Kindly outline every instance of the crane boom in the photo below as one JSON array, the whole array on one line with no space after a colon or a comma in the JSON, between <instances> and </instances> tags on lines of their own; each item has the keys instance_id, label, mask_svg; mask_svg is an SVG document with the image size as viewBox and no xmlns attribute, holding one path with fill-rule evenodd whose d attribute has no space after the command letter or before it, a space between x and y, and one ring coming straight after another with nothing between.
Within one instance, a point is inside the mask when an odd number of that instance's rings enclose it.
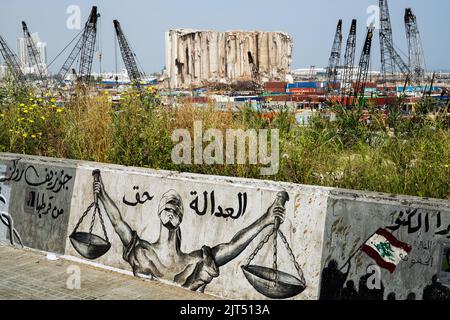
<instances>
[{"instance_id":1,"label":"crane boom","mask_svg":"<svg viewBox=\"0 0 450 320\"><path fill-rule=\"evenodd\" d=\"M349 34L347 41L345 54L344 59L344 67L341 88L341 93L345 95L351 95L351 87L353 75L354 66L355 62L356 46L357 28L357 20L353 18Z\"/></svg>"},{"instance_id":2,"label":"crane boom","mask_svg":"<svg viewBox=\"0 0 450 320\"><path fill-rule=\"evenodd\" d=\"M330 57L327 72L328 87L328 91L332 91L332 83L336 83L338 72L338 68L340 63L342 43L343 36L342 35L342 19L340 19L337 26Z\"/></svg>"},{"instance_id":3,"label":"crane boom","mask_svg":"<svg viewBox=\"0 0 450 320\"><path fill-rule=\"evenodd\" d=\"M82 83L89 84L91 76L92 67L95 48L96 41L97 37L97 23L99 16L97 12L97 8L95 5L92 9L90 16L85 28L85 32L83 33L82 38L83 45L81 49L81 54L79 72L79 79Z\"/></svg>"},{"instance_id":4,"label":"crane boom","mask_svg":"<svg viewBox=\"0 0 450 320\"><path fill-rule=\"evenodd\" d=\"M62 84L61 83L65 78L67 74L71 69L72 66L76 59L79 55L80 54L83 43L83 38L80 38L71 52L69 56L56 76L57 84L58 85Z\"/></svg>"},{"instance_id":5,"label":"crane boom","mask_svg":"<svg viewBox=\"0 0 450 320\"><path fill-rule=\"evenodd\" d=\"M97 11L97 7L94 6L91 11L89 18L85 25L82 35L79 39L71 52L69 56L56 76L57 84L59 86L71 69L72 71L72 66L77 58L83 50L85 58L82 63L80 60L80 76L89 74L89 77L84 76L84 80L90 77L90 72L92 65L92 57L89 64L89 58L86 58L86 54L90 54L90 49L83 49L87 47L86 44L87 39L92 39L92 35L89 33L95 32L96 35L96 24L98 15ZM87 66L83 70L81 67L81 65ZM93 45L90 43L89 48Z\"/></svg>"},{"instance_id":6,"label":"crane boom","mask_svg":"<svg viewBox=\"0 0 450 320\"><path fill-rule=\"evenodd\" d=\"M6 42L4 38L0 35L0 52L3 57L4 60L11 73L16 81L21 83L25 83L26 80L24 75L21 69L20 63L17 57L12 51Z\"/></svg>"},{"instance_id":7,"label":"crane boom","mask_svg":"<svg viewBox=\"0 0 450 320\"><path fill-rule=\"evenodd\" d=\"M38 71L38 75L44 86L45 88L47 85L47 83L46 78L47 74L46 67L44 70L43 66L43 62L40 55L38 51L35 43L29 31L27 24L23 21L22 22L22 27L26 44L29 58L32 59L32 65L33 63L36 67Z\"/></svg>"},{"instance_id":8,"label":"crane boom","mask_svg":"<svg viewBox=\"0 0 450 320\"><path fill-rule=\"evenodd\" d=\"M114 25L123 60L129 77L132 84L138 88L140 88L140 83L142 79L142 75L138 68L134 52L132 50L123 32L120 24L118 20L114 20Z\"/></svg>"},{"instance_id":9,"label":"crane boom","mask_svg":"<svg viewBox=\"0 0 450 320\"><path fill-rule=\"evenodd\" d=\"M370 59L374 27L368 27L367 34L363 49L359 63L359 69L358 76L355 88L355 96L358 97L361 93L364 97L365 90L368 74L370 63Z\"/></svg>"},{"instance_id":10,"label":"crane boom","mask_svg":"<svg viewBox=\"0 0 450 320\"><path fill-rule=\"evenodd\" d=\"M393 77L397 69L398 68L404 76L408 77L410 73L409 67L403 60L396 50L394 46L391 21L390 16L388 4L388 0L379 0L380 16L380 32L381 64L381 71L384 82L386 82L388 77Z\"/></svg>"},{"instance_id":11,"label":"crane boom","mask_svg":"<svg viewBox=\"0 0 450 320\"><path fill-rule=\"evenodd\" d=\"M425 63L423 49L417 22L417 18L413 13L411 8L405 8L405 24L408 47L409 65L413 77L416 82L420 83L424 81L425 73Z\"/></svg>"}]
</instances>

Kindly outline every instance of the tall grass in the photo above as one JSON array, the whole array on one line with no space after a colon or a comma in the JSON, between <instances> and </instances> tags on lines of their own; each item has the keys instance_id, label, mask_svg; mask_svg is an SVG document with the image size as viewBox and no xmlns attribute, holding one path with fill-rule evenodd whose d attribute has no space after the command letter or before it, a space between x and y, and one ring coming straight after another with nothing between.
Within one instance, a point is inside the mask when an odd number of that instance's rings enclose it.
<instances>
[{"instance_id":1,"label":"tall grass","mask_svg":"<svg viewBox=\"0 0 450 320\"><path fill-rule=\"evenodd\" d=\"M447 110L438 109L432 101L426 100L418 105L412 118L404 118L398 111L402 101L391 107L389 116L374 108L367 109L371 117L370 123L361 121L363 110L350 111L336 106L337 121L332 122L319 115L315 116L308 127L296 126L294 112L283 109L270 121L248 106L244 107L241 112L219 111L212 105L201 108L188 104L178 108L164 107L152 96L145 96L130 92L119 108L112 108L107 96L77 96L63 108L57 106L53 97L36 98L31 94L4 88L0 93L0 151L95 161L160 169L218 175L270 179L297 183L428 197L450 199L449 179L450 175L450 134ZM224 133L228 129L250 129L275 128L280 129L280 170L276 176L268 177L260 176L260 165L175 165L171 159L172 149L177 142L171 141L172 132L176 129L187 129L193 134L193 127L196 120L202 121L204 131L210 128L218 129Z\"/></svg>"}]
</instances>

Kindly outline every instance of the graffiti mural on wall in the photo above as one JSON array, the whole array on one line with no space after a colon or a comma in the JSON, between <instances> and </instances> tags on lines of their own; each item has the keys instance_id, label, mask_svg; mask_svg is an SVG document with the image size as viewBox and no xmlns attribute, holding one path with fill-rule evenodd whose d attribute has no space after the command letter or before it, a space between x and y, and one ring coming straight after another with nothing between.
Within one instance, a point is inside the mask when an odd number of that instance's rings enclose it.
<instances>
[{"instance_id":1,"label":"graffiti mural on wall","mask_svg":"<svg viewBox=\"0 0 450 320\"><path fill-rule=\"evenodd\" d=\"M385 288L382 281L379 287L370 287L370 278L376 276L371 271L360 277L357 289L353 280L347 280L349 274L350 262L347 269L344 273L335 260L331 260L322 272L322 278L320 296L320 300L384 300ZM423 289L422 300L450 300L450 288L439 282L437 276L433 276L430 284ZM396 294L392 292L387 295L387 300L396 300ZM409 293L406 300L416 300L416 293Z\"/></svg>"},{"instance_id":2,"label":"graffiti mural on wall","mask_svg":"<svg viewBox=\"0 0 450 320\"><path fill-rule=\"evenodd\" d=\"M249 263L272 235L277 236L279 231L279 226L284 222L286 213L285 203L290 199L286 192L280 192L266 212L250 225L240 231L228 242L219 244L211 247L204 245L200 248L191 252L184 252L181 248L183 239L181 230L185 209L182 198L176 190L169 190L165 192L160 200L156 214L160 222L158 239L153 243L141 238L129 223L124 218L116 203L109 194L102 181L100 171L96 170L93 174L94 178L94 202L82 216L70 238L72 244L80 255L88 259L95 259L106 253L111 246L105 228L103 215L100 209L100 205L123 245L123 259L130 265L135 276L143 276L170 281L194 291L204 292L206 287L216 278L220 276L220 268L235 260L249 245L260 234L267 229L271 231L249 260ZM296 264L301 275L299 279L276 270L253 266L247 265L243 268L250 283L257 291L269 297L282 299L297 295L303 291L306 287L300 267ZM238 209L214 210L215 204L208 211L217 216L218 211L222 217L225 213L236 218L245 213L247 206L247 194L239 193L238 197ZM89 233L78 232L82 221L94 207L94 212ZM101 222L105 238L91 234L96 215ZM148 194L148 196L136 198L136 202L127 201L127 205L136 206L142 202L153 197ZM198 196L190 204L191 209L203 210L198 208ZM272 282L273 286L261 289L261 285L266 282ZM214 202L214 192L207 198ZM289 282L292 278L297 280L297 283ZM288 243L283 234L282 241ZM191 196L198 195L192 191ZM207 208L206 201L202 205Z\"/></svg>"},{"instance_id":3,"label":"graffiti mural on wall","mask_svg":"<svg viewBox=\"0 0 450 320\"><path fill-rule=\"evenodd\" d=\"M27 188L26 191L26 197L24 205L24 211L32 214L36 213L40 220L47 215L56 220L60 216L64 214L64 209L59 207L54 204L55 199L55 195L48 195L44 192L40 192L38 190Z\"/></svg>"},{"instance_id":4,"label":"graffiti mural on wall","mask_svg":"<svg viewBox=\"0 0 450 320\"><path fill-rule=\"evenodd\" d=\"M360 278L358 290L356 290L354 281L351 280L347 281L351 266L351 261L358 253L363 252L373 259L377 266L386 269L391 273L394 273L398 265L402 261L402 257L407 257L412 249L409 245L400 241L385 229L379 229L362 244L349 258L342 268L338 269L338 265L335 260L331 260L323 271L322 275L321 292L321 299L325 300L354 299L377 300L383 300L384 288L382 283L376 288L369 288L367 285L373 273L369 272ZM342 272L345 267L346 273Z\"/></svg>"},{"instance_id":5,"label":"graffiti mural on wall","mask_svg":"<svg viewBox=\"0 0 450 320\"><path fill-rule=\"evenodd\" d=\"M0 184L9 190L9 213L8 217L4 215L2 220L4 224L14 221L13 233L19 234L24 245L38 249L58 253L63 253L65 248L65 236L69 218L70 205L76 172L75 168L63 168L53 167L52 162L32 163L19 158L10 160L3 166L5 170L0 176ZM19 237L15 236L17 242Z\"/></svg>"},{"instance_id":6,"label":"graffiti mural on wall","mask_svg":"<svg viewBox=\"0 0 450 320\"><path fill-rule=\"evenodd\" d=\"M14 226L14 221L7 211L8 205L7 200L3 194L2 196L2 190L3 184L0 182L0 217L0 222L6 227L8 231L9 241L12 246L16 245L15 244L15 241L23 247L22 239L21 238L18 232ZM3 176L4 172L0 172L0 177ZM2 177L0 180L1 181Z\"/></svg>"},{"instance_id":7,"label":"graffiti mural on wall","mask_svg":"<svg viewBox=\"0 0 450 320\"><path fill-rule=\"evenodd\" d=\"M22 240L17 230L14 226L14 221L12 217L7 212L1 211L0 214L0 221L7 227L8 231L9 240L11 245L14 246L16 241L21 247L24 247L22 241ZM2 199L1 194L0 196L0 202Z\"/></svg>"},{"instance_id":8,"label":"graffiti mural on wall","mask_svg":"<svg viewBox=\"0 0 450 320\"><path fill-rule=\"evenodd\" d=\"M140 191L139 193L140 187L138 186L134 186L133 189L136 193L135 195L135 199L131 200L127 200L125 195L124 197L123 195L123 203L128 206L135 207L139 205L143 205L148 202L153 200L154 196L150 196L150 193L146 191L141 194Z\"/></svg>"},{"instance_id":9,"label":"graffiti mural on wall","mask_svg":"<svg viewBox=\"0 0 450 320\"><path fill-rule=\"evenodd\" d=\"M43 168L44 173L39 174L39 170L33 165L24 166L22 169L18 165L22 159L14 159L8 169L9 173L5 176L0 178L0 183L11 182L17 183L23 181L26 183L27 187L25 193L24 212L32 214L36 213L40 219L43 217L48 215L55 219L64 214L64 209L57 206L54 202L57 196L60 192L69 190L69 184L73 177L65 172L65 170L55 170L48 168ZM50 195L46 192L50 190Z\"/></svg>"},{"instance_id":10,"label":"graffiti mural on wall","mask_svg":"<svg viewBox=\"0 0 450 320\"><path fill-rule=\"evenodd\" d=\"M21 169L18 166L21 159L17 159L12 161L12 165L9 169L10 173L9 176L0 178L0 182L7 182L11 181L15 182L19 182L23 179L28 186L35 187L39 187L43 186L47 190L51 191L54 193L58 193L62 190L68 190L69 188L68 183L72 180L72 176L66 174L64 170L53 170L46 168L44 170L46 175L44 176L39 175L38 171L35 166L29 165Z\"/></svg>"},{"instance_id":11,"label":"graffiti mural on wall","mask_svg":"<svg viewBox=\"0 0 450 320\"><path fill-rule=\"evenodd\" d=\"M408 300L415 300L421 298L425 300L450 300L450 282L445 281L447 273L443 266L450 265L450 251L448 257L446 249L450 249L450 245L443 247L440 261L436 255L436 249L439 245L439 238L448 236L450 228L444 224L442 212L431 213L409 208L393 212L395 223L379 229L350 254L343 264L339 266L337 253L330 251L330 255L323 270L320 288L320 300L397 300L399 293ZM345 244L352 244L360 238L354 235L361 226L345 222L347 217L348 204L343 201L342 207L345 211L340 215L333 214L331 222L333 237L329 245L333 248L332 241L339 241L343 246L340 250L340 256L345 255ZM403 281L413 282L408 285L418 289L404 292L391 292L394 287L403 287ZM417 279L408 271L413 268L422 268L419 275L426 280L420 280L423 286L414 283ZM397 284L386 287L382 280L382 268L388 271L384 280L388 279ZM400 242L401 238L409 239L410 243ZM421 238L409 237L420 232ZM368 259L373 260L372 264L367 264ZM366 265L366 272L357 271L363 269ZM393 232L399 233L395 237ZM450 271L448 277L450 281Z\"/></svg>"},{"instance_id":12,"label":"graffiti mural on wall","mask_svg":"<svg viewBox=\"0 0 450 320\"><path fill-rule=\"evenodd\" d=\"M427 233L429 232L431 227L430 223L432 222L428 213L424 213L424 216L420 211L418 214L418 209L407 209L407 210L399 212L397 217L395 221L395 225L386 228L394 231L398 230L403 227L407 227L408 233L413 234L423 230ZM442 227L442 217L441 212L438 212L436 216L435 223L436 230L435 235L447 236L448 239L450 239L450 225Z\"/></svg>"},{"instance_id":13,"label":"graffiti mural on wall","mask_svg":"<svg viewBox=\"0 0 450 320\"><path fill-rule=\"evenodd\" d=\"M200 216L204 216L208 211L213 216L226 219L230 218L236 220L245 215L247 208L247 193L238 193L237 197L238 201L238 211L234 208L224 208L219 205L216 207L215 191L212 191L209 196L207 191L203 192L203 209L199 209L199 197L196 191L192 191L190 196L195 196L195 199L190 203L190 207L196 214Z\"/></svg>"},{"instance_id":14,"label":"graffiti mural on wall","mask_svg":"<svg viewBox=\"0 0 450 320\"><path fill-rule=\"evenodd\" d=\"M439 272L438 277L441 282L449 286L450 286L450 241L445 241L447 242L441 242L441 246L439 264Z\"/></svg>"}]
</instances>

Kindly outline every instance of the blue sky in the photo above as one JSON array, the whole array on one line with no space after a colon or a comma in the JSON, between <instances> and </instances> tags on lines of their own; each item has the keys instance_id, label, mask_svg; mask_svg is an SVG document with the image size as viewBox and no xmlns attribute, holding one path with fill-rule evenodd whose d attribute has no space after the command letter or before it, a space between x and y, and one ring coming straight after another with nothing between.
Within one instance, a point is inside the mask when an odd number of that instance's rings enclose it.
<instances>
[{"instance_id":1,"label":"blue sky","mask_svg":"<svg viewBox=\"0 0 450 320\"><path fill-rule=\"evenodd\" d=\"M165 47L164 32L172 28L192 28L222 30L249 30L282 31L289 33L294 39L293 68L315 66L326 66L328 59L338 18L344 19L344 43L345 43L352 18L358 18L358 60L365 33L365 26L368 18L367 9L370 5L377 5L377 0L253 0L172 0L168 1L156 0L96 0L19 0L9 1L3 0L0 16L0 34L6 38L11 47L16 51L16 38L21 35L21 20L25 20L32 32L39 32L41 39L48 43L48 56L51 61L79 31L66 28L66 20L70 17L66 12L69 5L78 5L81 9L83 25L92 5L97 5L102 15L101 26L103 61L103 69L109 71L115 70L113 18L119 20L137 55L143 68L148 73L161 70L165 64L164 55ZM405 7L411 7L418 18L428 69L435 70L450 69L449 57L450 45L449 33L450 29L450 0L390 0L390 9L394 32L394 41L399 48L406 52L406 39L403 18ZM376 36L372 60L374 69L378 69L380 59L378 39ZM58 70L70 52L67 52L52 65L52 71ZM97 60L94 65L94 71L100 71ZM119 67L123 64L119 59Z\"/></svg>"}]
</instances>

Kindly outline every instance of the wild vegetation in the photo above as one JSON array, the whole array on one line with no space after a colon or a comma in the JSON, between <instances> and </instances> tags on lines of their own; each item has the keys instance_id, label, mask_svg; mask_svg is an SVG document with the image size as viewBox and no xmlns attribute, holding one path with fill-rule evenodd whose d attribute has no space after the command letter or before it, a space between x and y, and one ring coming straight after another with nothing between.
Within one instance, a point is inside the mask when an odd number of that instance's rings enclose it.
<instances>
[{"instance_id":1,"label":"wild vegetation","mask_svg":"<svg viewBox=\"0 0 450 320\"><path fill-rule=\"evenodd\" d=\"M151 91L144 93L129 92L119 107L113 108L107 95L94 96L78 95L60 107L50 93L36 99L36 94L26 88L19 88L10 83L0 87L0 152L6 152L85 160L196 173L266 179L298 183L428 197L450 199L449 179L450 175L450 138L448 110L439 109L432 100L425 100L417 105L411 117L405 117L400 112L402 101L390 107L388 114L376 108L348 110L338 106L333 107L337 117L336 121L330 121L318 114L312 118L310 126L302 127L297 125L293 111L281 110L270 122L250 107L245 107L240 113L218 110L212 106L199 108L188 104L178 108L164 107L160 104L155 93ZM171 140L173 130L180 128L193 130L194 120L203 120L204 129L213 128L224 131L228 129L269 128L280 128L280 169L278 175L271 177L261 177L259 165L175 165L171 160L172 149L176 143ZM361 121L364 115L370 114L370 121Z\"/></svg>"}]
</instances>

